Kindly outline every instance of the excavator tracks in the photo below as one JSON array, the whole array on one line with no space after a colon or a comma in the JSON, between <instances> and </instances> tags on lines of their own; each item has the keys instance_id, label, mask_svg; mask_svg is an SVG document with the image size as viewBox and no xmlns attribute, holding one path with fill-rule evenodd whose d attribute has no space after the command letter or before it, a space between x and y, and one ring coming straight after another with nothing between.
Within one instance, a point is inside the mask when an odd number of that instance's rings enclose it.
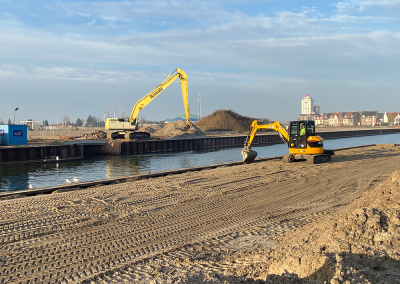
<instances>
[{"instance_id":1,"label":"excavator tracks","mask_svg":"<svg viewBox=\"0 0 400 284\"><path fill-rule=\"evenodd\" d=\"M78 283L98 277L102 277L105 273L126 267L133 263L179 249L186 246L207 241L217 244L236 237L239 232L257 231L260 235L271 233L271 228L300 220L312 221L311 217L324 211L335 210L348 203L375 183L384 179L397 164L400 150L385 152L386 159L375 157L373 165L367 162L368 167L354 167L359 161L348 162L348 156L338 157L336 162L311 167L304 163L286 164L276 161L207 170L144 180L12 200L0 201L0 283ZM368 179L359 187L360 179Z\"/></svg>"}]
</instances>

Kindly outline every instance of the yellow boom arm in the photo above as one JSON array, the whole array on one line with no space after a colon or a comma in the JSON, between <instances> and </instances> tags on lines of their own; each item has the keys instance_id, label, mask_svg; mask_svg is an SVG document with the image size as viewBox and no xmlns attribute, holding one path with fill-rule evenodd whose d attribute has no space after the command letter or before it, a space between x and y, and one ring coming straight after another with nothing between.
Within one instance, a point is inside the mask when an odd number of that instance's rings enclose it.
<instances>
[{"instance_id":1,"label":"yellow boom arm","mask_svg":"<svg viewBox=\"0 0 400 284\"><path fill-rule=\"evenodd\" d=\"M190 126L189 118L190 120L190 113L188 101L188 95L187 76L185 72L178 68L176 68L162 83L140 100L136 103L132 110L131 114L128 121L137 126L138 124L138 116L140 111L146 106L166 88L176 79L179 77L182 91L183 101L185 109L186 119L186 123Z\"/></svg>"},{"instance_id":2,"label":"yellow boom arm","mask_svg":"<svg viewBox=\"0 0 400 284\"><path fill-rule=\"evenodd\" d=\"M251 124L251 128L249 133L244 143L244 147L241 152L243 157L243 161L246 163L250 163L255 159L257 155L256 151L251 150L250 146L259 128L260 129L272 129L278 132L278 133L280 137L288 146L289 142L289 136L287 132L284 128L280 123L276 121L276 122L270 124L258 125L257 119Z\"/></svg>"},{"instance_id":3,"label":"yellow boom arm","mask_svg":"<svg viewBox=\"0 0 400 284\"><path fill-rule=\"evenodd\" d=\"M284 142L288 145L289 137L289 136L284 127L277 121L271 124L259 125L256 119L251 125L251 129L247 138L245 142L244 148L250 148L252 142L259 128L260 129L272 129L278 132L279 135Z\"/></svg>"}]
</instances>

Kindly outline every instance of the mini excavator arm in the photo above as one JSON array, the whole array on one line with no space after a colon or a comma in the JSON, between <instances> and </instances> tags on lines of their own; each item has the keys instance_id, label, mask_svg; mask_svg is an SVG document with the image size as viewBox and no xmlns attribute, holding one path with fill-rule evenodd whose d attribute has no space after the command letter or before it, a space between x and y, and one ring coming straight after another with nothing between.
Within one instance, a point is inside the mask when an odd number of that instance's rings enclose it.
<instances>
[{"instance_id":1,"label":"mini excavator arm","mask_svg":"<svg viewBox=\"0 0 400 284\"><path fill-rule=\"evenodd\" d=\"M277 131L283 141L288 145L289 137L289 136L284 127L277 121L271 124L259 125L256 119L251 125L251 129L249 134L245 142L245 147L250 147L253 140L259 128L260 129L271 129Z\"/></svg>"},{"instance_id":2,"label":"mini excavator arm","mask_svg":"<svg viewBox=\"0 0 400 284\"><path fill-rule=\"evenodd\" d=\"M287 146L289 142L289 136L287 132L283 126L277 121L271 124L259 125L256 119L251 125L251 129L245 141L244 146L244 147L241 152L243 157L243 161L246 163L251 163L255 159L257 155L256 151L251 150L251 145L258 130L259 129L271 129L277 131L280 137L285 143Z\"/></svg>"},{"instance_id":3,"label":"mini excavator arm","mask_svg":"<svg viewBox=\"0 0 400 284\"><path fill-rule=\"evenodd\" d=\"M188 93L187 76L185 72L178 68L176 68L173 73L170 74L162 83L140 100L136 103L132 110L131 114L128 120L132 124L134 124L137 129L138 123L138 116L140 111L146 106L166 88L176 79L179 77L181 86L184 106L185 108L186 122L189 126L191 124L189 121L190 117L190 113L188 101Z\"/></svg>"}]
</instances>

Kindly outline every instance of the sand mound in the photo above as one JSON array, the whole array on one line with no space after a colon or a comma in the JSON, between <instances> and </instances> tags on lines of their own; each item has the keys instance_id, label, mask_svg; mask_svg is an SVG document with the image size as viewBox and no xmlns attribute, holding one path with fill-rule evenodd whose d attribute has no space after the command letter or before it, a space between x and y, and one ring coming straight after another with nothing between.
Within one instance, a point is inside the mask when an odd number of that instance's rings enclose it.
<instances>
[{"instance_id":1,"label":"sand mound","mask_svg":"<svg viewBox=\"0 0 400 284\"><path fill-rule=\"evenodd\" d=\"M239 114L231 110L218 110L209 115L202 118L196 122L196 126L201 126L207 129L212 130L229 130L233 131L244 132L249 131L251 123L254 121L254 118L246 117Z\"/></svg>"},{"instance_id":2,"label":"sand mound","mask_svg":"<svg viewBox=\"0 0 400 284\"><path fill-rule=\"evenodd\" d=\"M190 136L203 136L204 134L201 130L194 125L192 124L189 128L185 121L179 120L181 121L171 122L167 123L163 128L153 133L157 136L163 137Z\"/></svg>"},{"instance_id":3,"label":"sand mound","mask_svg":"<svg viewBox=\"0 0 400 284\"><path fill-rule=\"evenodd\" d=\"M333 283L400 283L400 171L395 170L386 181L370 191L365 192L362 197L335 214L329 217L306 226L299 230L290 232L278 239L279 246L272 254L273 261L269 268L269 274L282 275L276 277L304 278L310 281Z\"/></svg>"},{"instance_id":4,"label":"sand mound","mask_svg":"<svg viewBox=\"0 0 400 284\"><path fill-rule=\"evenodd\" d=\"M96 130L94 131L93 131L89 133L83 135L84 138L89 139L107 139L107 133L101 130Z\"/></svg>"},{"instance_id":5,"label":"sand mound","mask_svg":"<svg viewBox=\"0 0 400 284\"><path fill-rule=\"evenodd\" d=\"M157 130L149 126L142 126L138 131L142 132L155 133L156 131Z\"/></svg>"}]
</instances>

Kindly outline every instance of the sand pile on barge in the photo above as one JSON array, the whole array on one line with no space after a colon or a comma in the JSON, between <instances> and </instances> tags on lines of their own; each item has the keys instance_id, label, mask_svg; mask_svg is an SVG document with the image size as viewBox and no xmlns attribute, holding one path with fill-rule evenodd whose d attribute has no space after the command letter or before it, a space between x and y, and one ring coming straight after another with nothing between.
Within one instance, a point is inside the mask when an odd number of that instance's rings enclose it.
<instances>
[{"instance_id":1,"label":"sand pile on barge","mask_svg":"<svg viewBox=\"0 0 400 284\"><path fill-rule=\"evenodd\" d=\"M187 125L185 121L179 120L181 121L171 122L167 123L163 128L159 130L154 133L156 136L163 137L178 137L197 136L203 136L204 134L198 127L193 124L189 126Z\"/></svg>"}]
</instances>

